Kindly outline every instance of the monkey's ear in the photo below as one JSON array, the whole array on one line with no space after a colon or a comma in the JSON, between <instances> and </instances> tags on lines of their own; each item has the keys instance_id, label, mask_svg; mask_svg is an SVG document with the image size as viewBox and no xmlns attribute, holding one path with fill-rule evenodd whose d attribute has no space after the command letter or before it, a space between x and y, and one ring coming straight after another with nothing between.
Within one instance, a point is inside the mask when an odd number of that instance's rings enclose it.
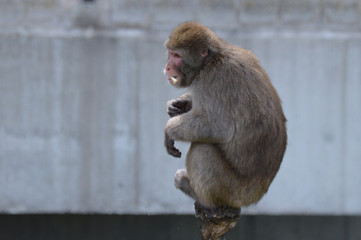
<instances>
[{"instance_id":1,"label":"monkey's ear","mask_svg":"<svg viewBox=\"0 0 361 240\"><path fill-rule=\"evenodd\" d=\"M204 49L202 52L202 57L205 57L209 55L209 50L208 49Z\"/></svg>"}]
</instances>

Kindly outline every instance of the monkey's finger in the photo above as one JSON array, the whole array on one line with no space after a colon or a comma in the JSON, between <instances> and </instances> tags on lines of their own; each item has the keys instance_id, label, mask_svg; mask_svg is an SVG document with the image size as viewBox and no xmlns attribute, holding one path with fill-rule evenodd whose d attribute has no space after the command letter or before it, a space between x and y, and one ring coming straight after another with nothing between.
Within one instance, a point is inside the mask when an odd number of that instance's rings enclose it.
<instances>
[{"instance_id":1,"label":"monkey's finger","mask_svg":"<svg viewBox=\"0 0 361 240\"><path fill-rule=\"evenodd\" d=\"M177 148L173 147L168 149L167 149L169 154L174 157L179 158L181 157L181 153Z\"/></svg>"},{"instance_id":2,"label":"monkey's finger","mask_svg":"<svg viewBox=\"0 0 361 240\"><path fill-rule=\"evenodd\" d=\"M182 108L188 104L190 102L187 100L183 99L179 99L179 100L172 102L172 103L171 105L177 108Z\"/></svg>"},{"instance_id":3,"label":"monkey's finger","mask_svg":"<svg viewBox=\"0 0 361 240\"><path fill-rule=\"evenodd\" d=\"M171 117L173 117L181 114L181 110L178 108L171 106L169 106L167 110L168 115Z\"/></svg>"},{"instance_id":4,"label":"monkey's finger","mask_svg":"<svg viewBox=\"0 0 361 240\"><path fill-rule=\"evenodd\" d=\"M179 113L180 109L179 108L172 106L168 106L167 111L168 112L177 112L178 111Z\"/></svg>"},{"instance_id":5,"label":"monkey's finger","mask_svg":"<svg viewBox=\"0 0 361 240\"><path fill-rule=\"evenodd\" d=\"M179 158L181 157L181 152L177 149L175 149L171 155L174 157Z\"/></svg>"}]
</instances>

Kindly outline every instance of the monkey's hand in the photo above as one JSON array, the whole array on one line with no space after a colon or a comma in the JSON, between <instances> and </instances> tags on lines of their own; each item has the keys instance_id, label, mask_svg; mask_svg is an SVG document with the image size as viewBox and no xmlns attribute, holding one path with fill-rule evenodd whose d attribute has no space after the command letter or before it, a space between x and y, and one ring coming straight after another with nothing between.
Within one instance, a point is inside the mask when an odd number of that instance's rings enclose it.
<instances>
[{"instance_id":1,"label":"monkey's hand","mask_svg":"<svg viewBox=\"0 0 361 240\"><path fill-rule=\"evenodd\" d=\"M174 144L175 144L174 140L170 138L168 134L166 132L165 137L165 146L168 153L169 154L174 157L179 158L181 157L181 152L176 148L175 148Z\"/></svg>"},{"instance_id":2,"label":"monkey's hand","mask_svg":"<svg viewBox=\"0 0 361 240\"><path fill-rule=\"evenodd\" d=\"M167 112L170 117L172 117L180 115L189 111L192 107L192 102L188 99L180 98L176 98L178 99L173 99L167 102Z\"/></svg>"}]
</instances>

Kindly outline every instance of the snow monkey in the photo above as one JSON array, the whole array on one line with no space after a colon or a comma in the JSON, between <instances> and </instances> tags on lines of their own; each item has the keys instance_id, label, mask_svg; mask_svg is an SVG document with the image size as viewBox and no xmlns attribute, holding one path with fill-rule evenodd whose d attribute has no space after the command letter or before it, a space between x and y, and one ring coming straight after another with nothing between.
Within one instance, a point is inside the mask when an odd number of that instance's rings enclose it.
<instances>
[{"instance_id":1,"label":"snow monkey","mask_svg":"<svg viewBox=\"0 0 361 240\"><path fill-rule=\"evenodd\" d=\"M165 127L165 146L168 153L177 158L181 157L181 153L174 145L175 141L183 141L191 143L186 159L186 169L177 170L175 177L175 186L194 199L203 206L209 208L228 207L237 209L259 201L267 191L279 168L287 145L286 119L282 109L280 98L266 73L255 56L252 52L226 42L204 25L194 22L186 22L175 27L164 44L168 52L168 61L164 70L170 84L178 88L187 88L190 92L167 102L167 111L170 117Z\"/></svg>"}]
</instances>

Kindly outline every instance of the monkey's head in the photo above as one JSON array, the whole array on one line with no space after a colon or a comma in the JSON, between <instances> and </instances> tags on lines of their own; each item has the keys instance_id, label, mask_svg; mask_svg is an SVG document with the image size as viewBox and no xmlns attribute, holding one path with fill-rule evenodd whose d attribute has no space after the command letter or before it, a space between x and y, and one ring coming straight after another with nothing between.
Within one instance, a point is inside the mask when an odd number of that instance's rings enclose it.
<instances>
[{"instance_id":1,"label":"monkey's head","mask_svg":"<svg viewBox=\"0 0 361 240\"><path fill-rule=\"evenodd\" d=\"M168 81L173 85L177 87L186 87L190 85L204 65L206 59L210 57L211 53L217 52L220 47L219 45L221 41L215 33L202 24L194 22L186 22L173 29L164 45L168 50L168 61L163 72L168 76Z\"/></svg>"}]
</instances>

